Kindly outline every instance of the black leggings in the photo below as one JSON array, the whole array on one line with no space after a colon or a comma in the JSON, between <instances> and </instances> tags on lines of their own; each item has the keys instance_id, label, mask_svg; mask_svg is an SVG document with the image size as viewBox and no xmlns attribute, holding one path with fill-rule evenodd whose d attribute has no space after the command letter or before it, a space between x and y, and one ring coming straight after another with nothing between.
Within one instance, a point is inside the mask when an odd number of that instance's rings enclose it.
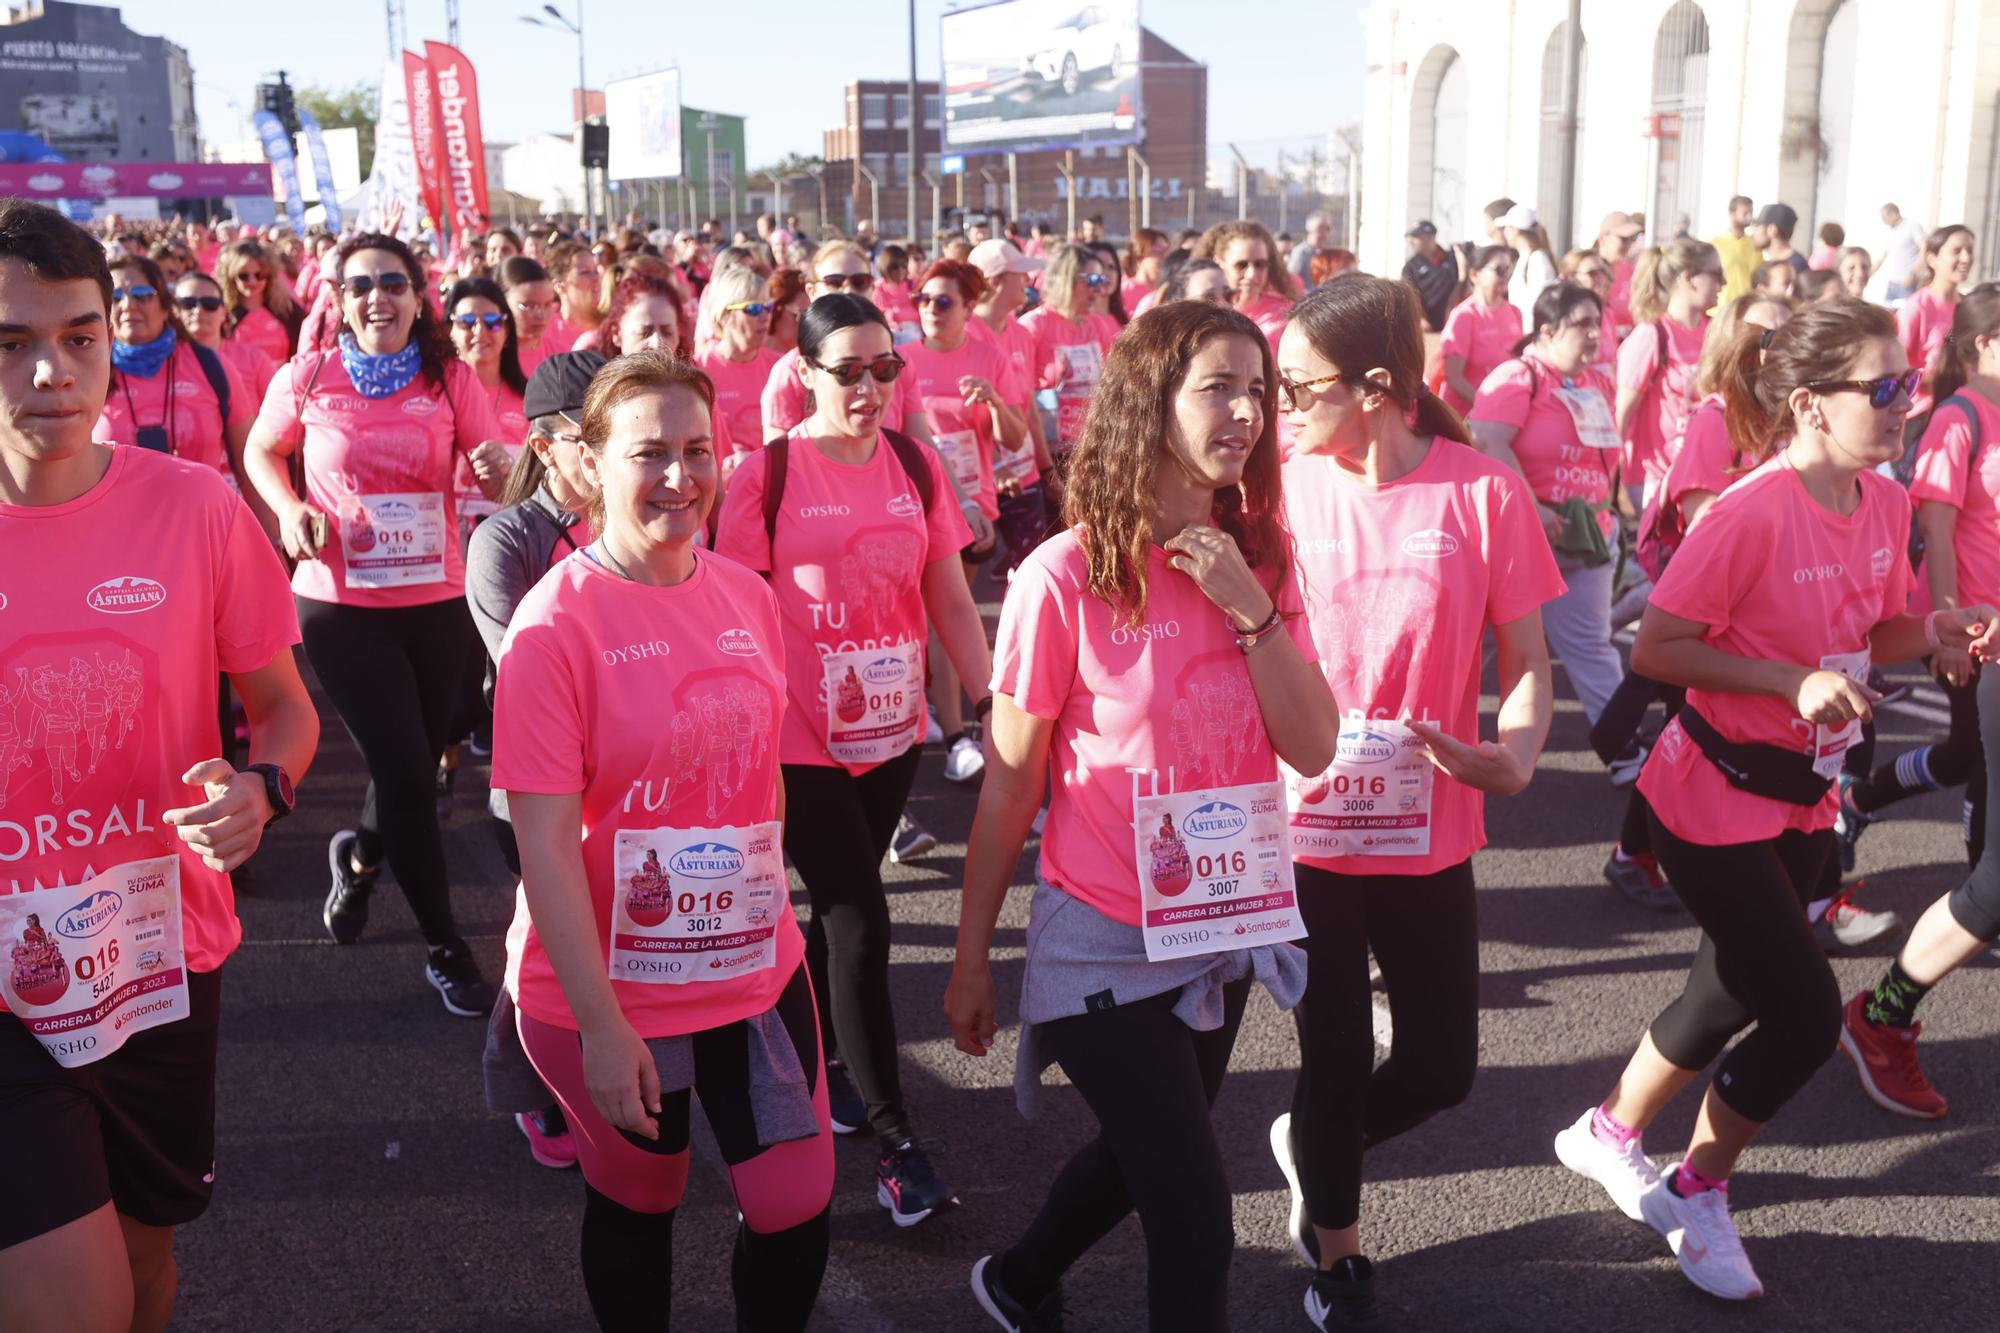
<instances>
[{"instance_id":1,"label":"black leggings","mask_svg":"<svg viewBox=\"0 0 2000 1333\"><path fill-rule=\"evenodd\" d=\"M303 644L313 669L364 759L370 779L358 827L358 859L371 866L387 861L430 947L461 946L451 909L449 885L435 798L435 774L456 702L473 625L464 599L456 598L403 608L363 608L297 598Z\"/></svg>"},{"instance_id":2,"label":"black leggings","mask_svg":"<svg viewBox=\"0 0 2000 1333\"><path fill-rule=\"evenodd\" d=\"M1971 794L1980 797L1978 811L1970 826L1970 837L1981 847L1968 878L1949 896L1948 905L1954 919L1964 930L1989 943L2000 938L2000 827L1993 826L2000 821L2000 773L1991 765L1990 758L2000 756L2000 670L1982 671L1977 687L1983 757L1988 757L1983 776L1975 774L1969 784Z\"/></svg>"},{"instance_id":3,"label":"black leggings","mask_svg":"<svg viewBox=\"0 0 2000 1333\"><path fill-rule=\"evenodd\" d=\"M1686 842L1669 831L1655 814L1651 837L1662 868L1703 933L1682 994L1655 1019L1650 1031L1655 1046L1673 1064L1687 1070L1703 1070L1746 1026L1756 1025L1721 1061L1713 1085L1724 1104L1754 1122L1767 1123L1833 1053L1841 1025L1842 998L1839 986L1805 915L1806 904L1824 893L1826 864L1835 854L1831 829L1808 834L1791 829L1768 841L1711 846Z\"/></svg>"},{"instance_id":4,"label":"black leggings","mask_svg":"<svg viewBox=\"0 0 2000 1333\"><path fill-rule=\"evenodd\" d=\"M1291 1105L1293 1146L1309 1217L1316 1225L1338 1231L1359 1218L1363 1149L1386 1140L1463 1101L1470 1091L1478 1061L1478 945L1474 880L1470 860L1426 876L1338 874L1301 864L1296 869L1309 969L1309 990L1296 1012L1302 1062ZM1387 988L1395 1041L1389 1059L1374 1067L1373 1006L1368 961L1371 945Z\"/></svg>"},{"instance_id":5,"label":"black leggings","mask_svg":"<svg viewBox=\"0 0 2000 1333\"><path fill-rule=\"evenodd\" d=\"M1970 809L1966 829L1968 864L1977 864L1985 842L1986 783L1979 776L1984 772L1981 715L1977 700L1979 681L1984 675L1975 664L1975 679L1962 686L1941 683L1949 705L1950 721L1945 741L1905 752L1852 784L1851 799L1862 814L1873 814L1900 800L1929 791L1964 785Z\"/></svg>"},{"instance_id":6,"label":"black leggings","mask_svg":"<svg viewBox=\"0 0 2000 1333\"><path fill-rule=\"evenodd\" d=\"M1100 1133L1063 1166L1043 1207L1019 1242L1001 1257L1000 1284L1016 1299L1033 1306L1041 1301L1071 1265L1136 1208L1146 1240L1149 1329L1210 1333L1227 1328L1227 1280L1234 1247L1232 1198L1210 1110L1227 1068L1251 982L1248 978L1225 987L1224 1021L1217 1030L1197 1033L1172 1013L1178 991L1042 1024L1042 1035L1063 1070L1100 1121Z\"/></svg>"},{"instance_id":7,"label":"black leggings","mask_svg":"<svg viewBox=\"0 0 2000 1333\"><path fill-rule=\"evenodd\" d=\"M897 1039L889 985L891 920L880 870L915 777L921 753L916 747L858 777L837 766L782 764L786 795L785 850L804 882L813 913L806 934L806 957L820 1005L823 1042L829 1057L842 1058L868 1108L870 1126L885 1143L895 1143L910 1133L897 1064Z\"/></svg>"}]
</instances>

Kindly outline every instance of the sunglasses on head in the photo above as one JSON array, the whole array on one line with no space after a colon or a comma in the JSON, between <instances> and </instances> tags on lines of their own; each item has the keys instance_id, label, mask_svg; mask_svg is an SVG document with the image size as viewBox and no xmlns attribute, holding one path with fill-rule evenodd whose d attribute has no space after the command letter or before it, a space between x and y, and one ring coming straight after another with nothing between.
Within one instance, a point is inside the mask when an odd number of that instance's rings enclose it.
<instances>
[{"instance_id":1,"label":"sunglasses on head","mask_svg":"<svg viewBox=\"0 0 2000 1333\"><path fill-rule=\"evenodd\" d=\"M760 318L772 312L774 308L773 304L765 301L734 302L724 306L724 312L740 311L752 318Z\"/></svg>"},{"instance_id":2,"label":"sunglasses on head","mask_svg":"<svg viewBox=\"0 0 2000 1333\"><path fill-rule=\"evenodd\" d=\"M392 297L404 295L410 291L412 284L407 274L392 272L383 274L378 277L361 276L345 279L342 284L343 293L351 297L364 298L377 289Z\"/></svg>"},{"instance_id":3,"label":"sunglasses on head","mask_svg":"<svg viewBox=\"0 0 2000 1333\"><path fill-rule=\"evenodd\" d=\"M942 314L952 309L956 303L953 297L948 294L934 294L918 293L911 298L914 304L920 308L934 308L937 313Z\"/></svg>"},{"instance_id":4,"label":"sunglasses on head","mask_svg":"<svg viewBox=\"0 0 2000 1333\"><path fill-rule=\"evenodd\" d=\"M859 294L872 290L875 279L869 274L819 274L818 281L822 286L834 291L849 290Z\"/></svg>"},{"instance_id":5,"label":"sunglasses on head","mask_svg":"<svg viewBox=\"0 0 2000 1333\"><path fill-rule=\"evenodd\" d=\"M192 312L198 309L207 312L219 311L223 305L223 300L220 296L212 295L189 295L176 298L175 304L182 310Z\"/></svg>"},{"instance_id":6,"label":"sunglasses on head","mask_svg":"<svg viewBox=\"0 0 2000 1333\"><path fill-rule=\"evenodd\" d=\"M476 326L481 325L490 330L499 330L505 322L505 316L498 312L488 312L482 314L464 313L453 316L453 322L462 329L471 330Z\"/></svg>"},{"instance_id":7,"label":"sunglasses on head","mask_svg":"<svg viewBox=\"0 0 2000 1333\"><path fill-rule=\"evenodd\" d=\"M1881 409L1891 406L1899 396L1906 398L1912 397L1921 379L1921 370L1913 368L1900 373L1869 380L1837 380L1809 382L1804 387L1819 393L1861 392L1866 394L1871 407Z\"/></svg>"},{"instance_id":8,"label":"sunglasses on head","mask_svg":"<svg viewBox=\"0 0 2000 1333\"><path fill-rule=\"evenodd\" d=\"M852 387L858 384L864 374L871 376L878 384L891 384L907 365L902 359L892 353L868 363L850 362L829 366L815 361L809 363L829 375L843 388Z\"/></svg>"},{"instance_id":9,"label":"sunglasses on head","mask_svg":"<svg viewBox=\"0 0 2000 1333\"><path fill-rule=\"evenodd\" d=\"M157 290L149 284L138 283L123 287L114 287L110 295L114 303L126 300L144 301L153 299L157 294Z\"/></svg>"}]
</instances>

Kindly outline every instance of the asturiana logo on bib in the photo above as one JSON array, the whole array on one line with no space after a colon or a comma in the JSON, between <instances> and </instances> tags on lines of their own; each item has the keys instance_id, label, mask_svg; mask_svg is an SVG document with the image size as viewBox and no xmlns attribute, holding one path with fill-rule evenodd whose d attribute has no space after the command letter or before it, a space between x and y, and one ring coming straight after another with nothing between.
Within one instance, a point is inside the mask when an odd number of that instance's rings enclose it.
<instances>
[{"instance_id":1,"label":"asturiana logo on bib","mask_svg":"<svg viewBox=\"0 0 2000 1333\"><path fill-rule=\"evenodd\" d=\"M748 630L738 627L724 630L717 636L716 645L719 650L727 654L741 656L755 655L759 652L755 639Z\"/></svg>"},{"instance_id":2,"label":"asturiana logo on bib","mask_svg":"<svg viewBox=\"0 0 2000 1333\"><path fill-rule=\"evenodd\" d=\"M898 657L889 656L876 659L865 665L861 673L866 682L873 685L888 685L902 681L907 673L906 663Z\"/></svg>"},{"instance_id":3,"label":"asturiana logo on bib","mask_svg":"<svg viewBox=\"0 0 2000 1333\"><path fill-rule=\"evenodd\" d=\"M1453 535L1434 528L1409 534L1401 543L1401 550L1407 555L1424 558L1442 558L1456 554L1460 548L1459 539Z\"/></svg>"},{"instance_id":4,"label":"asturiana logo on bib","mask_svg":"<svg viewBox=\"0 0 2000 1333\"><path fill-rule=\"evenodd\" d=\"M123 576L100 583L86 594L86 604L91 609L108 614L132 614L146 611L161 605L166 599L168 590L158 581L140 576Z\"/></svg>"},{"instance_id":5,"label":"asturiana logo on bib","mask_svg":"<svg viewBox=\"0 0 2000 1333\"><path fill-rule=\"evenodd\" d=\"M107 889L94 892L63 913L56 921L56 931L66 937L80 939L95 935L116 921L123 907L122 898L116 893Z\"/></svg>"},{"instance_id":6,"label":"asturiana logo on bib","mask_svg":"<svg viewBox=\"0 0 2000 1333\"><path fill-rule=\"evenodd\" d=\"M904 492L888 501L887 508L891 514L901 517L916 517L923 513L923 505L914 495Z\"/></svg>"},{"instance_id":7,"label":"asturiana logo on bib","mask_svg":"<svg viewBox=\"0 0 2000 1333\"><path fill-rule=\"evenodd\" d=\"M1341 734L1337 740L1336 753L1338 761L1355 763L1378 763L1395 759L1396 745L1388 738L1378 733L1364 730Z\"/></svg>"},{"instance_id":8,"label":"asturiana logo on bib","mask_svg":"<svg viewBox=\"0 0 2000 1333\"><path fill-rule=\"evenodd\" d=\"M1211 840L1229 837L1243 830L1247 825L1247 817L1241 808L1229 802L1217 800L1199 806L1184 818L1182 828L1188 835Z\"/></svg>"},{"instance_id":9,"label":"asturiana logo on bib","mask_svg":"<svg viewBox=\"0 0 2000 1333\"><path fill-rule=\"evenodd\" d=\"M739 873L743 866L743 855L735 848L720 842L710 841L692 845L672 854L667 863L669 871L675 875L699 879L719 879Z\"/></svg>"},{"instance_id":10,"label":"asturiana logo on bib","mask_svg":"<svg viewBox=\"0 0 2000 1333\"><path fill-rule=\"evenodd\" d=\"M396 500L384 500L374 506L370 515L373 524L394 526L414 523L419 515L417 509L406 501Z\"/></svg>"}]
</instances>

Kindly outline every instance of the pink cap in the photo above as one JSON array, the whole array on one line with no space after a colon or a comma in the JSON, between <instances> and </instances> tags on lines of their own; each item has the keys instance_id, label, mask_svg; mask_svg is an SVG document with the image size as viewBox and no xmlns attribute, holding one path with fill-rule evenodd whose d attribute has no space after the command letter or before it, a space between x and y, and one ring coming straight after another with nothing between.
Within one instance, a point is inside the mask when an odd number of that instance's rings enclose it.
<instances>
[{"instance_id":1,"label":"pink cap","mask_svg":"<svg viewBox=\"0 0 2000 1333\"><path fill-rule=\"evenodd\" d=\"M996 279L1010 272L1027 274L1041 271L1044 267L1043 261L1024 256L1018 248L1007 240L995 238L980 243L971 250L968 261L990 279Z\"/></svg>"}]
</instances>

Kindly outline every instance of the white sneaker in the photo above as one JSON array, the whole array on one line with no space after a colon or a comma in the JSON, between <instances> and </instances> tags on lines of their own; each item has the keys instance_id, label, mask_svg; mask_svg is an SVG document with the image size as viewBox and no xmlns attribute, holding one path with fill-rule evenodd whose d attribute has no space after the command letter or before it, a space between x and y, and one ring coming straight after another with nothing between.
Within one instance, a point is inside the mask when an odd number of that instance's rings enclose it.
<instances>
[{"instance_id":1,"label":"white sneaker","mask_svg":"<svg viewBox=\"0 0 2000 1333\"><path fill-rule=\"evenodd\" d=\"M1741 1239L1729 1212L1726 1189L1706 1189L1685 1200L1674 1192L1663 1181L1640 1198L1645 1221L1666 1238L1687 1278L1701 1290L1730 1301L1760 1298L1764 1291L1743 1249Z\"/></svg>"},{"instance_id":2,"label":"white sneaker","mask_svg":"<svg viewBox=\"0 0 2000 1333\"><path fill-rule=\"evenodd\" d=\"M924 742L927 746L941 743L945 737L935 706L927 706L927 720Z\"/></svg>"},{"instance_id":3,"label":"white sneaker","mask_svg":"<svg viewBox=\"0 0 2000 1333\"><path fill-rule=\"evenodd\" d=\"M1270 1126L1269 1137L1270 1147L1289 1188L1290 1200L1288 1231L1295 1250L1304 1263L1316 1269L1318 1265L1317 1237L1308 1219L1291 1143L1291 1115L1289 1111L1277 1117Z\"/></svg>"},{"instance_id":4,"label":"white sneaker","mask_svg":"<svg viewBox=\"0 0 2000 1333\"><path fill-rule=\"evenodd\" d=\"M1640 1207L1642 1196L1658 1185L1661 1178L1656 1164L1644 1154L1639 1137L1635 1137L1621 1150L1604 1143L1593 1133L1591 1122L1595 1107L1586 1110L1574 1124L1557 1135L1553 1142L1558 1158L1570 1170L1596 1182L1604 1189L1618 1209L1633 1220L1648 1220Z\"/></svg>"},{"instance_id":5,"label":"white sneaker","mask_svg":"<svg viewBox=\"0 0 2000 1333\"><path fill-rule=\"evenodd\" d=\"M1838 942L1844 946L1855 947L1869 942L1896 929L1900 924L1900 918L1893 910L1873 911L1854 905L1846 894L1834 899L1826 911L1824 918Z\"/></svg>"},{"instance_id":6,"label":"white sneaker","mask_svg":"<svg viewBox=\"0 0 2000 1333\"><path fill-rule=\"evenodd\" d=\"M967 735L961 735L951 743L945 759L944 774L947 780L960 784L969 783L976 780L983 774L984 760L980 742Z\"/></svg>"}]
</instances>

